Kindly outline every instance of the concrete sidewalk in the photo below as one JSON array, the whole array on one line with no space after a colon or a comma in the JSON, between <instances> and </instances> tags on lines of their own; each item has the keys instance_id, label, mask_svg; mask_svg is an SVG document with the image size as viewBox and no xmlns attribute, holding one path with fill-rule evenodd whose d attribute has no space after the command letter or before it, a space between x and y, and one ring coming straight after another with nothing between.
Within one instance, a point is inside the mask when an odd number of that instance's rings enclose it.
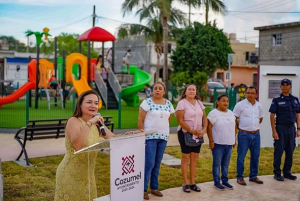
<instances>
[{"instance_id":1,"label":"concrete sidewalk","mask_svg":"<svg viewBox=\"0 0 300 201\"><path fill-rule=\"evenodd\" d=\"M161 198L157 197L150 194L150 200L171 201L193 200L206 201L217 201L224 200L237 201L241 200L248 201L252 200L259 201L275 201L300 201L300 193L299 189L300 185L300 174L295 174L298 176L298 180L294 181L287 180L280 182L274 180L272 175L266 176L260 176L259 178L265 182L261 185L248 181L248 178L244 178L248 186L242 186L237 184L235 179L231 179L229 182L234 186L234 190L217 191L213 186L213 182L207 182L198 184L202 190L199 194L198 192L184 193L180 187L168 189L161 191L165 195ZM59 139L54 139L30 141L26 144L26 149L30 158L58 155L64 154L65 152L64 137ZM0 133L0 157L2 162L15 160L21 150L20 146L16 140L14 140L14 134ZM171 134L167 146L179 146L176 134ZM204 142L208 142L207 138ZM121 133L124 133L123 129Z\"/></svg>"},{"instance_id":2,"label":"concrete sidewalk","mask_svg":"<svg viewBox=\"0 0 300 201\"><path fill-rule=\"evenodd\" d=\"M46 156L60 155L65 154L65 140L64 138L61 138L57 139L53 139L39 140L27 141L26 148L29 158L43 157ZM8 134L2 133L0 133L0 157L3 162L8 161L12 161L16 159L21 150L21 146L19 144L14 138L14 134L12 133ZM167 146L179 146L179 143L177 138L177 134L170 134L170 138L168 142ZM127 130L116 130L119 134L133 129L129 129ZM208 142L208 139L205 139L205 142Z\"/></svg>"}]
</instances>

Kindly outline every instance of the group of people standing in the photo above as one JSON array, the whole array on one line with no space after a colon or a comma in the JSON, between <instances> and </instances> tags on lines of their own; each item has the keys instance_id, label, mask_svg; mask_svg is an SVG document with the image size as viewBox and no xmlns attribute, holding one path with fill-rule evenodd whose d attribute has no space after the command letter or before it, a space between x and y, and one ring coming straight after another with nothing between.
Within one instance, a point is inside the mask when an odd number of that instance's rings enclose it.
<instances>
[{"instance_id":1,"label":"group of people standing","mask_svg":"<svg viewBox=\"0 0 300 201\"><path fill-rule=\"evenodd\" d=\"M175 110L170 102L162 97L166 92L165 85L161 82L157 82L153 88L153 97L148 98L143 101L140 107L139 120L139 129L150 130L157 129L157 133L152 134L146 138L144 199L149 200L148 189L148 183L150 179L150 185L151 193L159 197L163 196L158 187L158 181L159 169L164 151L169 137L169 124L173 112L179 125L177 131L182 154L181 162L182 180L182 190L186 193L193 191L200 192L201 190L195 181L197 162L203 140L203 135L207 132L209 140L209 146L213 155L212 174L215 188L219 190L233 189L232 185L228 183L228 169L233 148L237 145L237 184L245 186L247 185L244 179L244 163L247 152L250 150L250 166L249 181L258 184L264 184L258 177L260 150L260 124L263 120L263 107L256 99L258 95L257 89L252 86L246 89L245 99L237 103L232 112L228 109L229 101L228 97L224 95L219 96L216 102L216 108L211 111L206 118L205 107L199 99L196 86L193 84L186 85L177 106ZM298 178L291 174L291 170L293 161L293 154L296 142L295 138L300 136L300 106L298 98L294 97L289 93L292 87L291 81L287 79L282 79L280 87L282 93L278 98L274 98L269 110L274 143L274 156L273 167L274 179L278 181L284 181L284 179L296 180ZM281 159L284 151L286 155L283 170L280 169ZM187 135L191 135L196 145L187 144ZM297 131L295 128L295 123L297 123Z\"/></svg>"},{"instance_id":2,"label":"group of people standing","mask_svg":"<svg viewBox=\"0 0 300 201\"><path fill-rule=\"evenodd\" d=\"M216 107L206 117L205 107L199 98L197 87L193 84L186 85L175 110L170 101L164 98L166 88L164 82L158 82L153 85L153 93L141 103L138 118L138 130L130 133L155 130L158 131L146 136L144 183L144 199L149 200L148 183L150 182L150 193L163 198L163 194L159 190L158 180L161 161L169 138L171 117L174 112L179 125L177 130L182 156L181 161L182 183L182 190L186 193L193 191L200 193L201 189L196 183L195 179L198 159L203 141L203 137L207 132L213 160L212 167L212 174L215 188L219 190L233 189L232 185L228 183L228 169L233 147L238 143L237 154L237 183L245 186L244 174L244 164L246 153L250 149L250 166L249 181L259 184L264 184L258 177L258 170L260 151L260 133L259 126L263 119L263 107L256 99L258 94L256 88L250 86L246 91L246 99L237 103L233 111L228 110L229 101L226 95L219 96L216 103ZM74 151L90 145L103 139L115 136L105 127L106 136L102 133L99 127L99 122L104 125L103 118L97 115L99 98L95 91L91 90L83 93L79 96L73 116L68 121L65 128L66 138L66 155L58 167L56 177L55 200L85 200L97 197L94 173L97 152L90 154L88 162L87 154L74 155ZM285 179L294 180L298 178L291 174L295 144L295 137L300 137L300 106L298 98L293 96L288 92L292 89L291 80L283 79L280 86L282 93L278 98L274 98L269 110L274 143L274 158L273 165L274 179L281 182ZM282 152L286 154L283 170L280 169ZM88 172L92 173L90 182L87 177ZM89 192L86 187L89 182L91 187ZM293 124L297 123L297 131Z\"/></svg>"}]
</instances>

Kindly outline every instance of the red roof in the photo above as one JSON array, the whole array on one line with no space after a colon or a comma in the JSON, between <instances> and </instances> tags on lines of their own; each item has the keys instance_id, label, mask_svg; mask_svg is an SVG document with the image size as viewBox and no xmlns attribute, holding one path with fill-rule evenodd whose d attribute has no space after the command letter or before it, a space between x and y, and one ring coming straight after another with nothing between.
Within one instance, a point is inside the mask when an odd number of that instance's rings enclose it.
<instances>
[{"instance_id":1,"label":"red roof","mask_svg":"<svg viewBox=\"0 0 300 201\"><path fill-rule=\"evenodd\" d=\"M115 41L116 39L112 34L105 30L99 27L93 27L85 32L81 35L79 36L77 40L80 41L88 41L86 40L95 41L105 42L108 41Z\"/></svg>"}]
</instances>

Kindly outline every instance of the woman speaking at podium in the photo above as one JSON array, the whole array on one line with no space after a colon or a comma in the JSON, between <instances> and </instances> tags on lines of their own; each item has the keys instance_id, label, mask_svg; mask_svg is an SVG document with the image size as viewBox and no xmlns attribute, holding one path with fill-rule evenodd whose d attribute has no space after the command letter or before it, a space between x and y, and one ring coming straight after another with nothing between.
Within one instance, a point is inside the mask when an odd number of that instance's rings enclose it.
<instances>
[{"instance_id":1,"label":"woman speaking at podium","mask_svg":"<svg viewBox=\"0 0 300 201\"><path fill-rule=\"evenodd\" d=\"M149 179L150 179L150 184L151 194L161 197L164 195L158 190L158 178L160 166L164 151L166 147L167 142L169 138L169 123L171 120L171 114L174 113L174 109L170 101L163 98L166 91L165 83L161 82L156 82L153 87L153 97L148 98L143 101L140 106L139 116L138 121L138 129L144 129L144 131L157 130L157 132L146 136L145 159L145 166L144 189L144 199L148 200L149 198L147 191Z\"/></svg>"},{"instance_id":2,"label":"woman speaking at podium","mask_svg":"<svg viewBox=\"0 0 300 201\"><path fill-rule=\"evenodd\" d=\"M97 152L89 152L89 163L87 153L75 154L73 152L91 145L100 141L104 138L108 138L114 136L112 132L104 126L104 128L107 135L103 136L97 124L98 121L104 125L103 118L100 116L94 116L98 111L98 106L99 98L97 94L94 90L90 90L81 94L78 98L73 116L67 121L65 129L66 138L65 139L66 153L63 159L57 169L56 178L55 201L82 201L97 198L96 184L94 172ZM90 185L89 182L89 176L88 172L90 172ZM90 187L90 195L89 192L89 185Z\"/></svg>"}]
</instances>

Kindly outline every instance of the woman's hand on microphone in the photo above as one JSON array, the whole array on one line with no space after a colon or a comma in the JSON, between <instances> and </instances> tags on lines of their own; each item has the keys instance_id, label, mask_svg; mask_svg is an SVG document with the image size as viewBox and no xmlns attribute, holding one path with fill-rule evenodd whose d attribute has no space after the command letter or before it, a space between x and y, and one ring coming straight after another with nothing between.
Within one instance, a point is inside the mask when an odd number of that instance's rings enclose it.
<instances>
[{"instance_id":1,"label":"woman's hand on microphone","mask_svg":"<svg viewBox=\"0 0 300 201\"><path fill-rule=\"evenodd\" d=\"M104 125L104 120L102 116L94 116L93 118L89 120L91 123L96 125L98 121L103 125Z\"/></svg>"}]
</instances>

